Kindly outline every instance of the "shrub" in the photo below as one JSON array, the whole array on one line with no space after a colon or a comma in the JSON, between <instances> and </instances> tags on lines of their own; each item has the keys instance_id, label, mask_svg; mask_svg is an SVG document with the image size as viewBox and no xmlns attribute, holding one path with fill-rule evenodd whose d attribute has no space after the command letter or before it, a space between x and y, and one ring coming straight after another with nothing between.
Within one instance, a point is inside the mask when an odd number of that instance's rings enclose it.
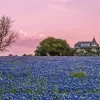
<instances>
[{"instance_id":1,"label":"shrub","mask_svg":"<svg viewBox=\"0 0 100 100\"><path fill-rule=\"evenodd\" d=\"M27 56L27 54L23 54L23 56Z\"/></svg>"},{"instance_id":2,"label":"shrub","mask_svg":"<svg viewBox=\"0 0 100 100\"><path fill-rule=\"evenodd\" d=\"M7 55L10 56L14 56L11 54Z\"/></svg>"},{"instance_id":3,"label":"shrub","mask_svg":"<svg viewBox=\"0 0 100 100\"><path fill-rule=\"evenodd\" d=\"M71 78L72 77L79 78L83 78L87 76L88 75L84 72L72 72L74 73L70 73Z\"/></svg>"}]
</instances>

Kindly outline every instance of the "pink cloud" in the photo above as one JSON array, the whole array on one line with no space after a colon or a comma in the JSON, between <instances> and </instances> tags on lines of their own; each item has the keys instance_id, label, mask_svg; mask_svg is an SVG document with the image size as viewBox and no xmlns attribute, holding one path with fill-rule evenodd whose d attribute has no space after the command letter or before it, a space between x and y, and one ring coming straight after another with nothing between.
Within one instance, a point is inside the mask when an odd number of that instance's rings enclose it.
<instances>
[{"instance_id":1,"label":"pink cloud","mask_svg":"<svg viewBox=\"0 0 100 100\"><path fill-rule=\"evenodd\" d=\"M42 39L37 39L33 37L29 38L26 38L22 40L17 41L15 44L15 45L20 46L28 47L33 48L37 46Z\"/></svg>"},{"instance_id":2,"label":"pink cloud","mask_svg":"<svg viewBox=\"0 0 100 100\"><path fill-rule=\"evenodd\" d=\"M16 41L14 45L18 46L22 46L28 48L26 47L32 48L36 48L39 44L39 42L43 40L45 37L45 35L43 33L32 36L31 37L29 36L28 35L26 32L20 31L19 32L20 39Z\"/></svg>"}]
</instances>

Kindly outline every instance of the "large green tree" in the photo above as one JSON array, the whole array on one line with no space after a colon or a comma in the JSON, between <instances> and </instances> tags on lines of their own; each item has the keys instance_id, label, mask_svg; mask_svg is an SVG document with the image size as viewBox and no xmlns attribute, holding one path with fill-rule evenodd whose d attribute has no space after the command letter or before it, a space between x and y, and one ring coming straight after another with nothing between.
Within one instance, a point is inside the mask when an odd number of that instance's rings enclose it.
<instances>
[{"instance_id":1,"label":"large green tree","mask_svg":"<svg viewBox=\"0 0 100 100\"><path fill-rule=\"evenodd\" d=\"M73 53L73 49L71 49L71 48L67 42L66 40L58 39L57 39L53 37L49 37L45 39L41 42L40 41L39 47L38 45L35 51L35 55L38 56L48 56L46 55L55 56L68 56L73 55L74 51Z\"/></svg>"}]
</instances>

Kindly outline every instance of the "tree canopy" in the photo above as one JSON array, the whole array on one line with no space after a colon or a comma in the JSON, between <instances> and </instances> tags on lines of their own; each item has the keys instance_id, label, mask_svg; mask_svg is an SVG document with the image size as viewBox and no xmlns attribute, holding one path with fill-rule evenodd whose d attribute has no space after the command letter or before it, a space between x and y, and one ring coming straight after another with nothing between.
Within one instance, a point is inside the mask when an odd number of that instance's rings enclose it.
<instances>
[{"instance_id":1,"label":"tree canopy","mask_svg":"<svg viewBox=\"0 0 100 100\"><path fill-rule=\"evenodd\" d=\"M69 45L66 40L58 39L57 39L53 37L49 37L47 38L40 42L40 43L37 47L35 51L35 55L38 56L50 56L48 55L53 56L68 56L73 55L73 50Z\"/></svg>"}]
</instances>

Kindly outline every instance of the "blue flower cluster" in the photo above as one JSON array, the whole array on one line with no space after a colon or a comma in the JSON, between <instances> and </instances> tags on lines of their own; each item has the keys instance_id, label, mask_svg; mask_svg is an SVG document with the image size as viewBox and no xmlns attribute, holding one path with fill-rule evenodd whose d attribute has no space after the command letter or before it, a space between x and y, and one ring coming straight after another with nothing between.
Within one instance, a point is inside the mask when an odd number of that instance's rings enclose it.
<instances>
[{"instance_id":1,"label":"blue flower cluster","mask_svg":"<svg viewBox=\"0 0 100 100\"><path fill-rule=\"evenodd\" d=\"M0 57L0 100L100 100L100 57ZM71 75L69 74L73 72L84 72L86 73L86 77L81 78L69 76Z\"/></svg>"}]
</instances>

